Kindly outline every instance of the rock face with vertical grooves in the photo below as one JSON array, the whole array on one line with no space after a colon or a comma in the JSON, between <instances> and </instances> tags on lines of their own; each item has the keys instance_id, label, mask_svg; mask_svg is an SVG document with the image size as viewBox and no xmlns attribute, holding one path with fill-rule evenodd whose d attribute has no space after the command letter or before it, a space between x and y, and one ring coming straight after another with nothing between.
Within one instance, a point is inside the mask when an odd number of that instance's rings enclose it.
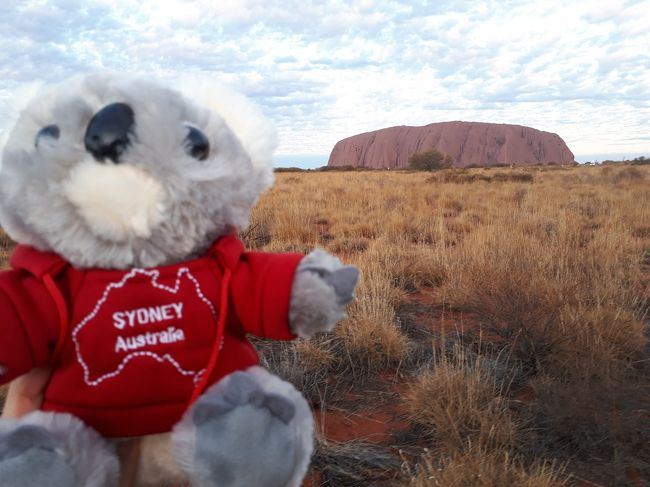
<instances>
[{"instance_id":1,"label":"rock face with vertical grooves","mask_svg":"<svg viewBox=\"0 0 650 487\"><path fill-rule=\"evenodd\" d=\"M408 168L408 158L415 153L435 149L453 158L455 167L505 165L566 164L574 162L574 156L562 139L556 134L518 125L455 121L451 122L435 123L420 127L406 126L397 126L352 136L337 142L332 151L327 166L348 166L378 168Z\"/></svg>"}]
</instances>

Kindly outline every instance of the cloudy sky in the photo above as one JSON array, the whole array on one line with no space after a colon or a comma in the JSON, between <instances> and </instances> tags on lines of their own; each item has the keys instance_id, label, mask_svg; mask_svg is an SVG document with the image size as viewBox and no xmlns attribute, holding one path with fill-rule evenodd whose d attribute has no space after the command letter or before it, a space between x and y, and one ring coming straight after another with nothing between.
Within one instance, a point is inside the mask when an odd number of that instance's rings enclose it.
<instances>
[{"instance_id":1,"label":"cloudy sky","mask_svg":"<svg viewBox=\"0 0 650 487\"><path fill-rule=\"evenodd\" d=\"M104 69L150 74L169 81L182 75L216 76L252 97L278 126L280 138L277 163L323 165L338 139L362 132L395 125L422 125L439 121L458 120L521 124L556 133L563 137L579 161L611 155L650 155L650 0L619 0L469 1L441 0L404 2L364 0L354 2L274 0L140 0L2 0L0 4L0 116L28 83L57 81L76 73Z\"/></svg>"}]
</instances>

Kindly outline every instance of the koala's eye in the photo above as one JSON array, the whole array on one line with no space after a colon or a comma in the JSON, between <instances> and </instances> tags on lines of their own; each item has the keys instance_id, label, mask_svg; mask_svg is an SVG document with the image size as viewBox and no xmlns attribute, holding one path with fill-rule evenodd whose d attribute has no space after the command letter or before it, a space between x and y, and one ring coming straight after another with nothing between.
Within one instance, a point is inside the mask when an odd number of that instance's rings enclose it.
<instances>
[{"instance_id":1,"label":"koala's eye","mask_svg":"<svg viewBox=\"0 0 650 487\"><path fill-rule=\"evenodd\" d=\"M34 143L35 147L38 147L39 142L42 138L47 137L55 139L55 140L59 138L60 134L60 130L58 126L54 124L50 124L40 129L35 138Z\"/></svg>"},{"instance_id":2,"label":"koala's eye","mask_svg":"<svg viewBox=\"0 0 650 487\"><path fill-rule=\"evenodd\" d=\"M187 154L196 159L202 161L208 158L210 150L210 144L205 134L196 127L187 123L183 125L187 128L188 132L184 141L184 146Z\"/></svg>"}]
</instances>

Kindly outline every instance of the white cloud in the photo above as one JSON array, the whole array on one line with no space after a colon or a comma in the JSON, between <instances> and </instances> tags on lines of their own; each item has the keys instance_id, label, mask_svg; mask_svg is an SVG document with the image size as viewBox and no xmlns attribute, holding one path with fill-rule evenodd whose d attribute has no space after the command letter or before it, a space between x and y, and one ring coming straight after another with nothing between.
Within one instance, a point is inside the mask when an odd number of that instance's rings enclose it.
<instances>
[{"instance_id":1,"label":"white cloud","mask_svg":"<svg viewBox=\"0 0 650 487\"><path fill-rule=\"evenodd\" d=\"M650 153L647 128L650 117L650 53L650 1L583 0L536 2L479 0L471 2L439 1L400 2L387 0L332 1L200 0L152 0L135 3L129 0L4 0L0 9L0 103L6 102L20 85L36 80L56 81L74 73L102 68L150 74L166 80L193 73L210 73L234 85L255 99L280 128L280 154L326 154L339 138L385 126L461 119L523 124L560 134L575 153L620 152Z\"/></svg>"}]
</instances>

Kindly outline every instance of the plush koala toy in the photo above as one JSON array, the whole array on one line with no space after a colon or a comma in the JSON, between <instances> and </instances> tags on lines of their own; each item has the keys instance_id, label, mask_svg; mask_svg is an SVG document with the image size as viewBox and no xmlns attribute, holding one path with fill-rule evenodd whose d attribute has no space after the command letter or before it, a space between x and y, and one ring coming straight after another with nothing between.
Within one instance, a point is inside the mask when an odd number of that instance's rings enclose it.
<instances>
[{"instance_id":1,"label":"plush koala toy","mask_svg":"<svg viewBox=\"0 0 650 487\"><path fill-rule=\"evenodd\" d=\"M116 486L121 472L115 446L126 438L143 437L135 484L250 487L299 486L307 470L313 447L313 419L307 402L293 386L261 368L247 334L282 340L311 337L316 332L331 330L352 298L359 272L320 249L307 255L246 252L235 231L245 227L252 206L272 182L273 128L244 98L206 86L194 88L188 96L146 81L101 74L75 78L39 95L22 112L4 148L0 173L0 225L19 244L11 257L12 270L0 274L0 382L14 381L5 416L0 422L0 486Z\"/></svg>"}]
</instances>

